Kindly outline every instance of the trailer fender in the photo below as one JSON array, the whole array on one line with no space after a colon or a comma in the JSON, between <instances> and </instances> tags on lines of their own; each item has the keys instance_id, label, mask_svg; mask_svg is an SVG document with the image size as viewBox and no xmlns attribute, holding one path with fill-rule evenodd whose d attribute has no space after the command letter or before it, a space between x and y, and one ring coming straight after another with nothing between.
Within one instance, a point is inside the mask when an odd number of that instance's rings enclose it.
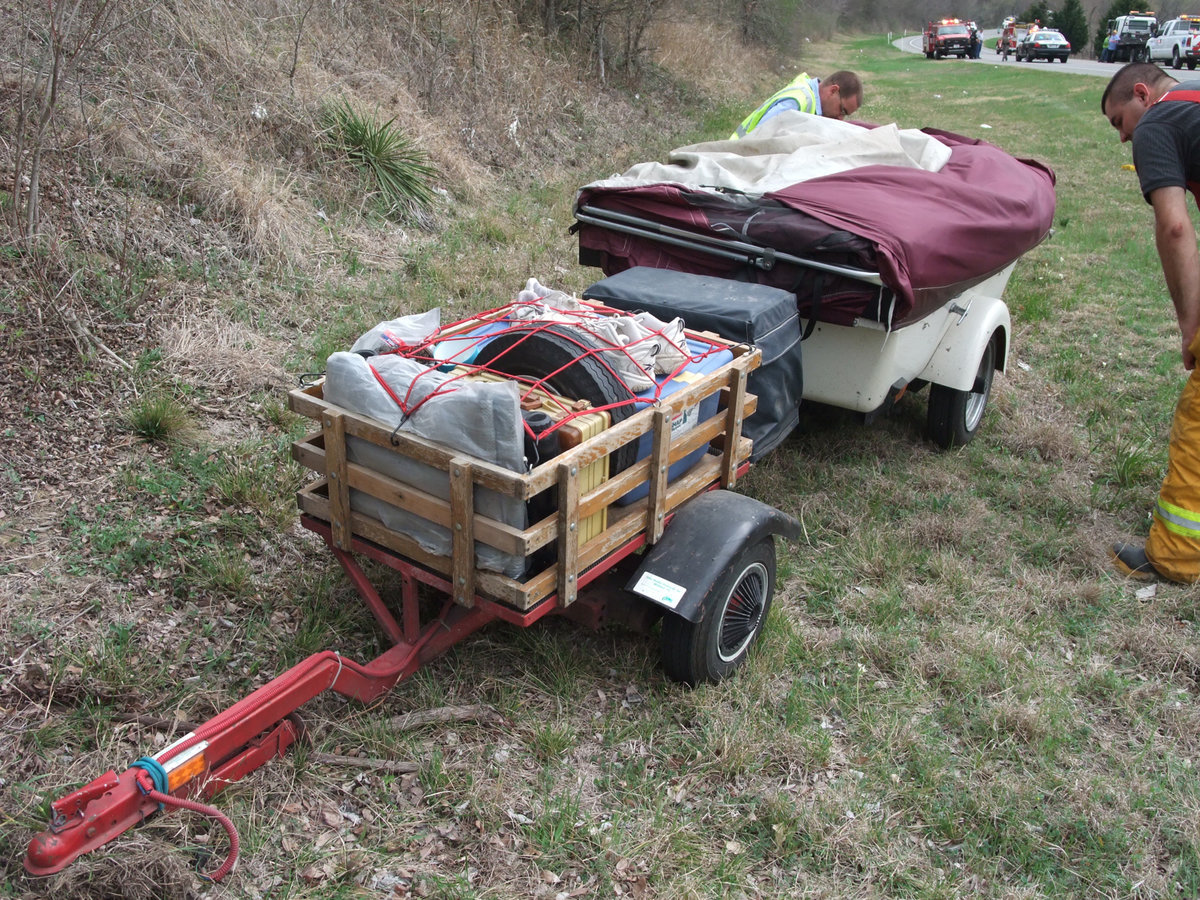
<instances>
[{"instance_id":1,"label":"trailer fender","mask_svg":"<svg viewBox=\"0 0 1200 900\"><path fill-rule=\"evenodd\" d=\"M662 537L646 554L625 589L663 607L692 622L700 621L704 613L703 601L710 588L743 549L775 533L794 540L801 535L801 525L795 518L753 498L725 490L712 490L694 497L676 511Z\"/></svg>"},{"instance_id":2,"label":"trailer fender","mask_svg":"<svg viewBox=\"0 0 1200 900\"><path fill-rule=\"evenodd\" d=\"M996 369L1002 372L1006 371L1011 321L1009 310L1002 299L968 291L951 306L951 314L956 315L926 366L916 377L920 380L959 390L970 390L973 386L982 356L989 340L996 334L999 342L996 358Z\"/></svg>"}]
</instances>

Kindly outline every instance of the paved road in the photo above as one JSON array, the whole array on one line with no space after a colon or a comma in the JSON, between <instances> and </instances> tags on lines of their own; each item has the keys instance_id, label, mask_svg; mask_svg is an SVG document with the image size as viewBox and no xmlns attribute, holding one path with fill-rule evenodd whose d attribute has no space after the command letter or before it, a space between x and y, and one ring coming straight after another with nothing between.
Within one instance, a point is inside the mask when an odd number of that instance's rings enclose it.
<instances>
[{"instance_id":1,"label":"paved road","mask_svg":"<svg viewBox=\"0 0 1200 900\"><path fill-rule=\"evenodd\" d=\"M958 60L954 58L946 60L930 60L929 64L946 64L963 63L1017 66L1038 71L1048 71L1109 77L1114 73L1119 66L1090 59L1078 58L1073 55L1066 64L1043 60L1017 63L1011 54L1006 63L995 50L996 39L1001 32L997 29L984 29L982 33L984 42L980 60ZM893 44L900 50L923 55L922 46L922 34L917 34L893 40Z\"/></svg>"}]
</instances>

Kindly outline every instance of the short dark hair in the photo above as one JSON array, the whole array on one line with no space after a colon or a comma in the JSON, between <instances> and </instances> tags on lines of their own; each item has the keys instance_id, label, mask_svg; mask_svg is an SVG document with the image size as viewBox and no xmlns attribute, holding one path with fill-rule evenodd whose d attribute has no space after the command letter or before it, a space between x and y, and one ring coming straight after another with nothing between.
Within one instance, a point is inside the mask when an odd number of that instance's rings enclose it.
<instances>
[{"instance_id":1,"label":"short dark hair","mask_svg":"<svg viewBox=\"0 0 1200 900\"><path fill-rule=\"evenodd\" d=\"M844 97L854 97L861 106L863 99L863 86L860 78L856 73L846 70L838 70L820 81L826 85L838 85L840 94Z\"/></svg>"},{"instance_id":2,"label":"short dark hair","mask_svg":"<svg viewBox=\"0 0 1200 900\"><path fill-rule=\"evenodd\" d=\"M1107 115L1106 109L1109 102L1120 104L1126 103L1133 98L1133 89L1136 84L1143 83L1153 87L1167 81L1174 83L1179 83L1156 64L1133 62L1122 67L1112 78L1106 87L1101 99L1101 111Z\"/></svg>"}]
</instances>

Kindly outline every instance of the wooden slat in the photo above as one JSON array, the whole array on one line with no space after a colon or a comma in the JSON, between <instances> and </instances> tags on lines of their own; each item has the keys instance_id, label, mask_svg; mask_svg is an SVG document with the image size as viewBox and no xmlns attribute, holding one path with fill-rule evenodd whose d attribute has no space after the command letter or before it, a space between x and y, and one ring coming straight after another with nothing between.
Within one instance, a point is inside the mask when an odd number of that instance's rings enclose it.
<instances>
[{"instance_id":1,"label":"wooden slat","mask_svg":"<svg viewBox=\"0 0 1200 900\"><path fill-rule=\"evenodd\" d=\"M653 545L661 538L664 527L666 496L669 474L669 458L671 447L671 417L666 411L660 410L655 412L655 419L650 457L649 485L646 528L648 545Z\"/></svg>"},{"instance_id":2,"label":"wooden slat","mask_svg":"<svg viewBox=\"0 0 1200 900\"><path fill-rule=\"evenodd\" d=\"M320 384L308 389L291 391L288 404L296 411L319 420L325 412L336 411L345 417L345 434L357 437L444 471L448 469L451 460L461 455L459 451L450 449L411 434L386 427L378 420L348 411L325 401L314 391ZM476 482L506 495L526 499L526 476L483 460L471 459Z\"/></svg>"},{"instance_id":3,"label":"wooden slat","mask_svg":"<svg viewBox=\"0 0 1200 900\"><path fill-rule=\"evenodd\" d=\"M452 574L453 594L456 602L465 607L473 607L475 603L475 583L474 516L474 486L472 465L468 459L460 457L452 460L449 466L450 482L450 507L453 524L451 529L452 541Z\"/></svg>"},{"instance_id":4,"label":"wooden slat","mask_svg":"<svg viewBox=\"0 0 1200 900\"><path fill-rule=\"evenodd\" d=\"M341 413L331 409L322 414L322 422L324 441L326 448L326 475L330 488L331 517L330 521L334 546L342 550L349 550L352 537L350 518L349 485L347 474L345 431L345 418Z\"/></svg>"},{"instance_id":5,"label":"wooden slat","mask_svg":"<svg viewBox=\"0 0 1200 900\"><path fill-rule=\"evenodd\" d=\"M450 580L451 557L431 554L425 551L412 538L388 528L378 520L352 511L351 520L355 536L384 547ZM476 592L491 599L502 601L523 611L534 605L528 598L529 593L522 584L500 573L479 569L476 573ZM325 522L330 522L330 506L328 496L322 492L326 489L325 481L320 481L301 490L296 496L301 510Z\"/></svg>"},{"instance_id":6,"label":"wooden slat","mask_svg":"<svg viewBox=\"0 0 1200 900\"><path fill-rule=\"evenodd\" d=\"M744 402L746 395L747 372L743 369L734 369L730 375L730 386L725 427L725 439L722 455L721 483L724 488L732 488L737 481L737 461L733 451L740 442L742 425L745 417Z\"/></svg>"},{"instance_id":7,"label":"wooden slat","mask_svg":"<svg viewBox=\"0 0 1200 900\"><path fill-rule=\"evenodd\" d=\"M563 461L574 461L583 467L650 431L654 409L666 409L674 415L719 391L726 389L728 372L732 369L751 370L761 363L761 352L756 348L728 344L735 358L690 386L661 399L655 407L643 410L561 456ZM289 392L289 407L299 413L318 420L325 410L339 411L345 416L346 432L445 471L456 452L407 433L386 428L378 420L346 411L323 400L323 384L319 383ZM556 478L554 465L541 466L527 474L519 474L480 460L473 460L476 483L513 497L527 499L554 484Z\"/></svg>"},{"instance_id":8,"label":"wooden slat","mask_svg":"<svg viewBox=\"0 0 1200 900\"><path fill-rule=\"evenodd\" d=\"M294 389L288 393L288 406L293 412L318 421L322 414L331 405L323 402L323 380L316 384L301 388Z\"/></svg>"},{"instance_id":9,"label":"wooden slat","mask_svg":"<svg viewBox=\"0 0 1200 900\"><path fill-rule=\"evenodd\" d=\"M581 499L580 515L585 518L597 511L608 506L645 481L650 477L651 458L647 456L585 495ZM720 437L725 426L725 414L723 411L696 425L676 441L671 443L668 459L673 464L698 448L713 442ZM748 399L756 395L747 394Z\"/></svg>"},{"instance_id":10,"label":"wooden slat","mask_svg":"<svg viewBox=\"0 0 1200 900\"><path fill-rule=\"evenodd\" d=\"M580 547L577 563L578 571L582 572L638 535L644 529L644 510L647 499L642 499L628 509L643 511L643 515L612 515L619 507L610 508L610 526L600 535ZM706 455L690 471L668 486L665 508L668 513L716 481L720 473L720 460L717 456ZM557 566L553 566L527 579L521 584L530 607L548 596L557 588L558 574ZM744 438L739 446L738 457L744 461L749 455L751 442Z\"/></svg>"},{"instance_id":11,"label":"wooden slat","mask_svg":"<svg viewBox=\"0 0 1200 900\"><path fill-rule=\"evenodd\" d=\"M446 472L453 459L461 456L461 452L452 450L402 431L382 429L373 420L346 412L346 433L365 440ZM475 482L509 496L524 498L525 486L525 476L480 459L471 458Z\"/></svg>"},{"instance_id":12,"label":"wooden slat","mask_svg":"<svg viewBox=\"0 0 1200 900\"><path fill-rule=\"evenodd\" d=\"M376 471L355 463L347 463L347 479L350 487L449 529L453 523L449 501L423 491ZM476 540L510 554L524 556L540 545L531 544L526 532L500 521L476 514L473 524ZM318 473L325 474L325 451L304 442L295 442L293 446L293 457Z\"/></svg>"},{"instance_id":13,"label":"wooden slat","mask_svg":"<svg viewBox=\"0 0 1200 900\"><path fill-rule=\"evenodd\" d=\"M570 605L577 597L577 570L579 545L578 516L579 490L578 464L567 462L558 465L558 556L557 571L558 605L564 607Z\"/></svg>"}]
</instances>

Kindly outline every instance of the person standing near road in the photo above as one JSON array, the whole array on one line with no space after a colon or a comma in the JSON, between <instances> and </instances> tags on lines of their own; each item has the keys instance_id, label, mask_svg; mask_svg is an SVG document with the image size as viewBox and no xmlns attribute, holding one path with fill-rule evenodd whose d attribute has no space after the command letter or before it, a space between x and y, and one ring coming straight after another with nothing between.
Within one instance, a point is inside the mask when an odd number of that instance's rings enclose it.
<instances>
[{"instance_id":1,"label":"person standing near road","mask_svg":"<svg viewBox=\"0 0 1200 900\"><path fill-rule=\"evenodd\" d=\"M803 73L770 97L744 120L730 137L731 141L744 137L763 121L789 109L832 118L843 119L855 113L863 101L863 89L861 80L856 73L845 70L840 70L823 79L813 78Z\"/></svg>"},{"instance_id":2,"label":"person standing near road","mask_svg":"<svg viewBox=\"0 0 1200 900\"><path fill-rule=\"evenodd\" d=\"M1116 568L1128 576L1143 579L1158 577L1187 584L1200 580L1200 374L1195 361L1200 352L1200 260L1196 232L1189 216L1186 192L1190 189L1200 205L1200 81L1179 83L1156 65L1130 62L1112 77L1101 98L1102 111L1123 142L1131 141L1133 160L1144 197L1154 210L1156 246L1180 331L1183 368L1191 373L1181 393L1170 432L1167 466L1145 545L1118 543L1110 548Z\"/></svg>"},{"instance_id":3,"label":"person standing near road","mask_svg":"<svg viewBox=\"0 0 1200 900\"><path fill-rule=\"evenodd\" d=\"M1116 62L1116 53L1119 42L1117 31L1115 29L1110 32L1101 55L1100 62Z\"/></svg>"}]
</instances>

